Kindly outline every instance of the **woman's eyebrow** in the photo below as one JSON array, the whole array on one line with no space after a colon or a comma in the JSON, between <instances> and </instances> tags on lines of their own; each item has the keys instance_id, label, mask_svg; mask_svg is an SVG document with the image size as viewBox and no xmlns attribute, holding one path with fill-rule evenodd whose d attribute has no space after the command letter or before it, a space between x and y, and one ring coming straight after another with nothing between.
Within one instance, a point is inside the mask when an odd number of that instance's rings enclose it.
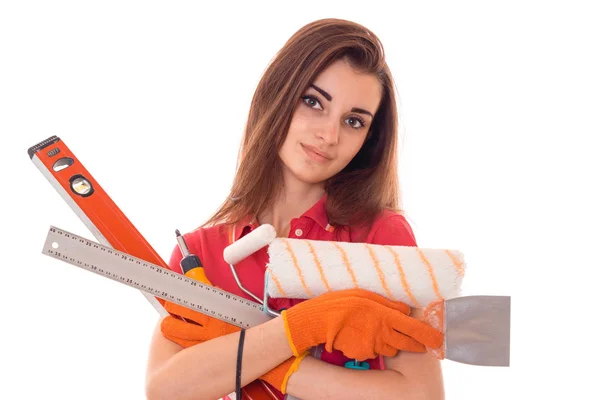
<instances>
[{"instance_id":1,"label":"woman's eyebrow","mask_svg":"<svg viewBox=\"0 0 600 400\"><path fill-rule=\"evenodd\" d=\"M332 100L332 96L328 93L322 89L313 84L309 85L316 90L322 95L329 101L331 101Z\"/></svg>"},{"instance_id":2,"label":"woman's eyebrow","mask_svg":"<svg viewBox=\"0 0 600 400\"><path fill-rule=\"evenodd\" d=\"M353 112L355 112L364 114L368 115L372 118L374 118L373 114L370 112L361 108L357 108L355 107L350 110Z\"/></svg>"},{"instance_id":3,"label":"woman's eyebrow","mask_svg":"<svg viewBox=\"0 0 600 400\"><path fill-rule=\"evenodd\" d=\"M313 84L310 84L310 87L314 88L316 90L322 95L329 101L333 100L332 99L332 96L324 90ZM355 107L351 109L351 111L368 115L372 118L374 118L373 114L370 112L361 108L360 108Z\"/></svg>"}]
</instances>

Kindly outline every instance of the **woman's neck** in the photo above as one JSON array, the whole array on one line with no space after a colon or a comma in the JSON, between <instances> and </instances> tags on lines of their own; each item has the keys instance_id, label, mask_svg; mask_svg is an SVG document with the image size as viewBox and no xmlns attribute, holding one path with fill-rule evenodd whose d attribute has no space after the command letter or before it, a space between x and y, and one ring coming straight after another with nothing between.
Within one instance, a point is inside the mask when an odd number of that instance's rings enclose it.
<instances>
[{"instance_id":1,"label":"woman's neck","mask_svg":"<svg viewBox=\"0 0 600 400\"><path fill-rule=\"evenodd\" d=\"M263 211L258 217L258 223L263 224L270 224L275 228L278 237L288 237L290 229L290 223L293 218L297 218L311 208L325 193L324 189L322 185L312 185L299 183L296 185L284 185L281 191L270 208Z\"/></svg>"}]
</instances>

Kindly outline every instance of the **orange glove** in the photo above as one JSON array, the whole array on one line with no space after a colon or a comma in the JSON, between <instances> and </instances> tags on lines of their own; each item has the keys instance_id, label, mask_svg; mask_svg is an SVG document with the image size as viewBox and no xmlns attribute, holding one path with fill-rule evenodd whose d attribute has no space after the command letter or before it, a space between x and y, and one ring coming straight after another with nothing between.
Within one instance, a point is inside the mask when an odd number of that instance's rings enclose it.
<instances>
[{"instance_id":1,"label":"orange glove","mask_svg":"<svg viewBox=\"0 0 600 400\"><path fill-rule=\"evenodd\" d=\"M325 342L325 349L331 353L334 349L341 351L346 357L361 361L374 358L378 355L392 357L400 350L415 352L425 352L425 347L436 348L442 344L443 334L421 321L409 316L410 307L404 303L392 301L378 294L361 289L351 289L326 293L298 304L282 312L287 337L294 355L298 356L310 348Z\"/></svg>"},{"instance_id":2,"label":"orange glove","mask_svg":"<svg viewBox=\"0 0 600 400\"><path fill-rule=\"evenodd\" d=\"M241 328L218 319L170 302L165 301L165 309L170 313L184 318L190 322L183 321L171 315L164 318L161 323L161 331L166 338L186 348L196 344L239 331Z\"/></svg>"},{"instance_id":3,"label":"orange glove","mask_svg":"<svg viewBox=\"0 0 600 400\"><path fill-rule=\"evenodd\" d=\"M278 366L273 369L259 378L267 382L280 391L284 394L287 392L287 383L291 375L296 372L300 364L304 358L308 354L308 350L298 357L293 356Z\"/></svg>"}]
</instances>

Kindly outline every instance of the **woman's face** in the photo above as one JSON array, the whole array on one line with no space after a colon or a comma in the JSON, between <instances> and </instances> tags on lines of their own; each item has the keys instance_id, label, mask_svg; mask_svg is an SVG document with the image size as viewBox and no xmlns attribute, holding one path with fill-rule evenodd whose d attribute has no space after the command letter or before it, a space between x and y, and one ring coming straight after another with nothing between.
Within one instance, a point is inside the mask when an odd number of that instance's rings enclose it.
<instances>
[{"instance_id":1,"label":"woman's face","mask_svg":"<svg viewBox=\"0 0 600 400\"><path fill-rule=\"evenodd\" d=\"M279 154L282 161L286 178L292 177L306 183L320 183L333 176L343 169L359 151L364 142L380 102L382 93L381 85L375 76L362 74L354 71L346 61L340 60L332 64L319 75L299 100L291 121L288 133Z\"/></svg>"}]
</instances>

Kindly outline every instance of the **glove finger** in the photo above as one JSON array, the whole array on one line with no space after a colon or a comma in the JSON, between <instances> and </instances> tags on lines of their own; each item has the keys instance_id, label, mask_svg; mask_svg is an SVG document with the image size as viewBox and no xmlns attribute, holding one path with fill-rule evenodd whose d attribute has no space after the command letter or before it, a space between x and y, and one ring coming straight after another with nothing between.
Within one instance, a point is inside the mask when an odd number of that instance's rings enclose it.
<instances>
[{"instance_id":1,"label":"glove finger","mask_svg":"<svg viewBox=\"0 0 600 400\"><path fill-rule=\"evenodd\" d=\"M389 330L385 336L385 341L386 345L390 346L395 349L403 351L414 352L425 352L426 350L425 346L421 343L413 338L402 333L394 330Z\"/></svg>"},{"instance_id":2,"label":"glove finger","mask_svg":"<svg viewBox=\"0 0 600 400\"><path fill-rule=\"evenodd\" d=\"M403 313L404 314L409 315L411 312L411 307L407 304L402 302L389 300L391 304L392 305L388 305L388 307L395 309Z\"/></svg>"},{"instance_id":3,"label":"glove finger","mask_svg":"<svg viewBox=\"0 0 600 400\"><path fill-rule=\"evenodd\" d=\"M442 345L444 336L441 332L419 320L401 313L395 312L392 318L391 326L397 331L414 339L429 348L437 348Z\"/></svg>"},{"instance_id":4,"label":"glove finger","mask_svg":"<svg viewBox=\"0 0 600 400\"><path fill-rule=\"evenodd\" d=\"M380 355L388 357L394 357L398 353L398 349L395 348L386 344L383 344L377 351Z\"/></svg>"},{"instance_id":5,"label":"glove finger","mask_svg":"<svg viewBox=\"0 0 600 400\"><path fill-rule=\"evenodd\" d=\"M347 326L336 335L332 348L339 351L348 358L362 361L374 358L377 356L376 347L377 338L373 337L372 333L370 334L359 328L358 329ZM331 352L326 345L326 350Z\"/></svg>"},{"instance_id":6,"label":"glove finger","mask_svg":"<svg viewBox=\"0 0 600 400\"><path fill-rule=\"evenodd\" d=\"M166 316L161 323L161 331L163 335L167 335L181 339L196 341L206 341L207 339L204 328L198 325L197 325L183 321L172 316Z\"/></svg>"},{"instance_id":7,"label":"glove finger","mask_svg":"<svg viewBox=\"0 0 600 400\"><path fill-rule=\"evenodd\" d=\"M170 313L174 315L180 316L186 319L194 322L200 325L205 325L207 321L210 317L206 315L201 313L182 306L178 304L169 302L165 302L165 310Z\"/></svg>"},{"instance_id":8,"label":"glove finger","mask_svg":"<svg viewBox=\"0 0 600 400\"><path fill-rule=\"evenodd\" d=\"M317 297L319 297L328 295L335 298L348 297L357 297L366 299L377 302L382 305L399 311L404 313L408 315L410 313L411 309L409 305L405 303L398 301L391 300L386 297L374 292L364 289L357 288L359 289L348 289L330 292Z\"/></svg>"},{"instance_id":9,"label":"glove finger","mask_svg":"<svg viewBox=\"0 0 600 400\"><path fill-rule=\"evenodd\" d=\"M407 304L399 301L395 301L388 298L377 293L361 289L357 289L362 291L361 297L377 302L384 306L401 312L408 315L411 311L411 307Z\"/></svg>"}]
</instances>

